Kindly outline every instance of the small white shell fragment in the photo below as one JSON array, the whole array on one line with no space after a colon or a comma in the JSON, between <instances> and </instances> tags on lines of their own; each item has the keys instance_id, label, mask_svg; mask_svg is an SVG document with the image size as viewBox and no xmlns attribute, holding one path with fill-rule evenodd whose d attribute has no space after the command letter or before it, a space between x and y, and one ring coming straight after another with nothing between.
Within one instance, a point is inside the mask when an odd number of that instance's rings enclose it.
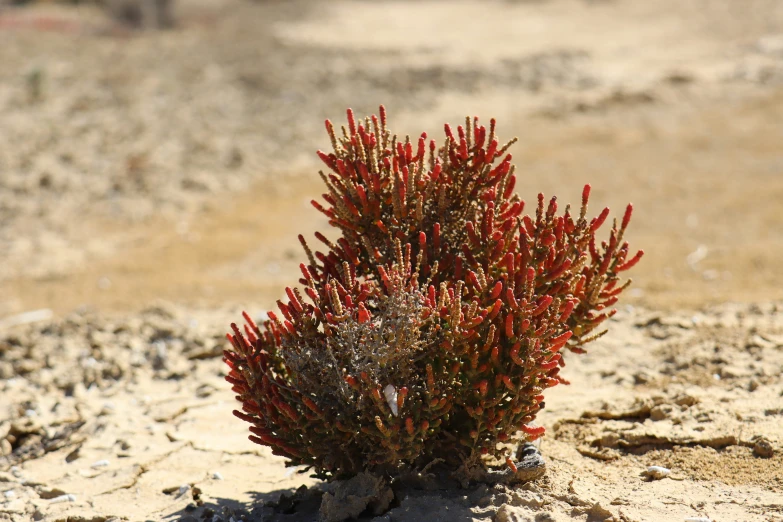
<instances>
[{"instance_id":1,"label":"small white shell fragment","mask_svg":"<svg viewBox=\"0 0 783 522\"><path fill-rule=\"evenodd\" d=\"M217 480L223 480L224 478L221 473L216 471L212 473L212 479Z\"/></svg>"},{"instance_id":2,"label":"small white shell fragment","mask_svg":"<svg viewBox=\"0 0 783 522\"><path fill-rule=\"evenodd\" d=\"M52 504L67 502L75 502L76 500L76 496L72 494L65 494L51 499L50 502Z\"/></svg>"},{"instance_id":3,"label":"small white shell fragment","mask_svg":"<svg viewBox=\"0 0 783 522\"><path fill-rule=\"evenodd\" d=\"M109 461L104 459L96 462L91 465L91 468L96 468L105 467L109 466Z\"/></svg>"},{"instance_id":4,"label":"small white shell fragment","mask_svg":"<svg viewBox=\"0 0 783 522\"><path fill-rule=\"evenodd\" d=\"M394 417L398 416L397 391L395 387L390 384L384 388L384 395L391 410Z\"/></svg>"},{"instance_id":5,"label":"small white shell fragment","mask_svg":"<svg viewBox=\"0 0 783 522\"><path fill-rule=\"evenodd\" d=\"M14 490L9 490L4 492L4 495L6 499L11 500L15 498L16 496L16 494Z\"/></svg>"},{"instance_id":6,"label":"small white shell fragment","mask_svg":"<svg viewBox=\"0 0 783 522\"><path fill-rule=\"evenodd\" d=\"M688 517L684 518L685 522L712 522L710 518L704 517Z\"/></svg>"},{"instance_id":7,"label":"small white shell fragment","mask_svg":"<svg viewBox=\"0 0 783 522\"><path fill-rule=\"evenodd\" d=\"M660 480L670 475L671 471L667 468L659 466L649 466L644 474L647 477L653 480Z\"/></svg>"},{"instance_id":8,"label":"small white shell fragment","mask_svg":"<svg viewBox=\"0 0 783 522\"><path fill-rule=\"evenodd\" d=\"M49 309L39 309L18 314L0 319L0 328L4 328L14 326L27 324L41 321L45 321L53 317L53 312Z\"/></svg>"}]
</instances>

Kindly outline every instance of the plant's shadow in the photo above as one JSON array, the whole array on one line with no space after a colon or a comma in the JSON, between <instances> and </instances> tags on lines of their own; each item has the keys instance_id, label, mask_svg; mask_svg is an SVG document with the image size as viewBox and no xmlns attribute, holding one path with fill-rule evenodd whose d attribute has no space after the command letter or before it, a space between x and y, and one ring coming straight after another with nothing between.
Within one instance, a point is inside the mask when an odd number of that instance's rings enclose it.
<instances>
[{"instance_id":1,"label":"plant's shadow","mask_svg":"<svg viewBox=\"0 0 783 522\"><path fill-rule=\"evenodd\" d=\"M308 488L303 486L298 489L282 489L264 493L251 493L252 500L246 503L231 499L221 498L212 498L197 507L194 502L187 507L163 516L165 521L210 522L218 515L218 520L227 522L231 520L251 522L317 522L323 491L321 484ZM487 492L480 487L473 490L464 490L448 489L432 491L405 488L402 503L396 498L390 510L383 515L374 515L368 512L353 520L383 522L410 522L424 520L431 522L470 522L481 516L480 499Z\"/></svg>"},{"instance_id":2,"label":"plant's shadow","mask_svg":"<svg viewBox=\"0 0 783 522\"><path fill-rule=\"evenodd\" d=\"M318 511L320 504L322 491L315 488L307 488L303 486L298 489L290 488L261 493L257 492L248 492L252 500L245 502L224 498L211 498L198 506L193 502L186 507L164 516L163 520L172 522L177 521L205 521L210 522L217 515L220 520L228 521L232 518L237 521L258 522L264 521L309 522L317 520Z\"/></svg>"}]
</instances>

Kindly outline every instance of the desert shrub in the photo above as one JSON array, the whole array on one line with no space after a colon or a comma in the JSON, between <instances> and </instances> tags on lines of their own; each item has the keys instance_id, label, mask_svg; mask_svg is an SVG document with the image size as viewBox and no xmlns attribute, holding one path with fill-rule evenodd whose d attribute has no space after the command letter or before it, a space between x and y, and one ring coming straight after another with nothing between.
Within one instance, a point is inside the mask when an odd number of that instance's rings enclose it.
<instances>
[{"instance_id":1,"label":"desert shrub","mask_svg":"<svg viewBox=\"0 0 783 522\"><path fill-rule=\"evenodd\" d=\"M383 106L379 114L358 122L348 110L348 125L338 133L329 121L325 122L333 152L317 152L329 170L319 173L327 189L322 202L312 201L339 233L334 241L316 232L325 252L313 251L300 235L308 262L300 265L302 289L286 288L287 298L260 328L246 313L244 331L232 323L231 347L225 354L231 384L243 408L233 413L250 424L250 440L269 447L295 465L306 465L322 477L348 476L365 470L394 474L423 467L437 458L452 468L483 463L482 454L505 459L513 467L505 442L532 440L544 434L544 428L531 425L544 403L544 389L566 382L560 375L564 347L576 353L599 335L598 326L615 312L611 307L626 286L618 275L638 262L643 252L631 256L623 237L633 209L629 205L620 223L614 222L605 241L596 240L596 233L607 219L608 209L588 221L587 210L590 187L585 185L578 215L539 194L534 215L523 215L524 203L514 192L515 175L508 144L498 140L493 119L488 129L469 117L455 132L446 124L445 139L440 146L423 135L417 140L396 138L388 129Z\"/></svg>"}]
</instances>

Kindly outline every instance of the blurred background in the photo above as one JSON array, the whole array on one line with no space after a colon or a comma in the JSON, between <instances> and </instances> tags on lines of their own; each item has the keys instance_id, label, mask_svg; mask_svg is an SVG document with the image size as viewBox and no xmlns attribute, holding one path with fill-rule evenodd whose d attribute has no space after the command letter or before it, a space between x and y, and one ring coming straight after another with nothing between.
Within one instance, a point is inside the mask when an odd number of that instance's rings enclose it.
<instances>
[{"instance_id":1,"label":"blurred background","mask_svg":"<svg viewBox=\"0 0 783 522\"><path fill-rule=\"evenodd\" d=\"M0 0L0 318L42 308L61 315L83 306L108 311L135 311L159 299L189 305L271 305L298 276L298 263L304 258L295 236L328 227L308 201L321 193L316 150L328 148L323 119L342 123L347 106L364 115L386 105L394 132L442 136L442 123L460 124L466 115L497 119L500 138L520 137L513 150L518 176L517 191L530 203L539 191L576 204L584 183L593 184L592 213L609 204L617 216L631 200L636 210L628 238L646 253L625 303L661 309L693 308L729 301L762 301L783 298L783 2L776 0L542 0L402 1L124 0L38 1Z\"/></svg>"}]
</instances>

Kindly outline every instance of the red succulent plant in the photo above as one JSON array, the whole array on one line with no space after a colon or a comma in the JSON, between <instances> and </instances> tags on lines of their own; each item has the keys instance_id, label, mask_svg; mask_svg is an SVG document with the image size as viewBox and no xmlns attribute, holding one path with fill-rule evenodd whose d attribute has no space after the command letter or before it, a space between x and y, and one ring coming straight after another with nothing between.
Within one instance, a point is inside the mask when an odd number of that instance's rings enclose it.
<instances>
[{"instance_id":1,"label":"red succulent plant","mask_svg":"<svg viewBox=\"0 0 783 522\"><path fill-rule=\"evenodd\" d=\"M468 462L479 463L486 454L506 459L508 450L497 443L536 439L545 429L530 425L543 405L544 389L566 382L560 374L564 348L581 354L584 344L603 334L595 329L616 311L611 308L630 281L621 282L619 274L637 264L643 252L632 254L623 238L633 210L629 204L620 223L613 223L608 239L599 242L595 236L608 217L608 208L589 221L586 213L591 186L585 186L578 215L539 194L534 216L524 215L524 202L514 193L515 175L508 148L515 140L502 144L495 134L495 120L487 128L470 118L455 131L447 124L441 146L424 134L417 140L396 138L388 129L384 107L378 115L357 122L349 109L347 126L338 133L330 121L325 122L333 152L317 152L328 170L320 173L327 189L322 202L312 201L340 233L336 241L315 233L325 250L314 252L300 235L309 262L300 265L302 289L286 288L287 297L260 327L246 314L244 331L232 323L231 348L224 353L232 386L243 409L233 413L250 424L250 439L323 477L347 476L366 470L392 474L420 468L438 458L455 469Z\"/></svg>"}]
</instances>

